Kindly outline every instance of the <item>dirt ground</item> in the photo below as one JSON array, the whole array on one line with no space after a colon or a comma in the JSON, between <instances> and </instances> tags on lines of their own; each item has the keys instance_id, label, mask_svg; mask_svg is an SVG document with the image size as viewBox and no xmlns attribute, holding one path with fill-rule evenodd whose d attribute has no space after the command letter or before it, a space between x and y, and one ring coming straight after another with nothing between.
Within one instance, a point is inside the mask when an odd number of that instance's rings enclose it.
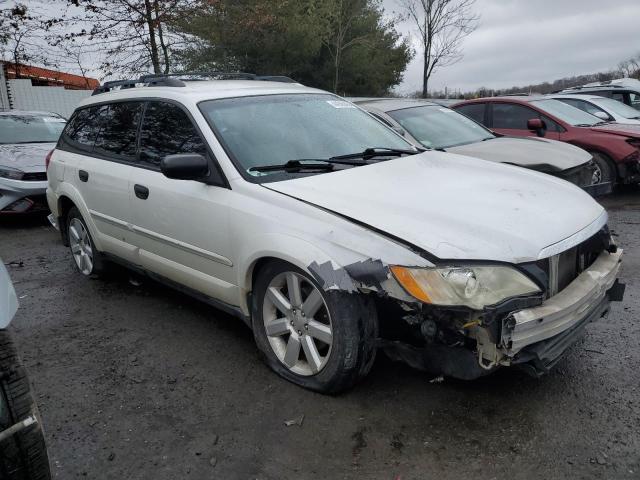
<instances>
[{"instance_id":1,"label":"dirt ground","mask_svg":"<svg viewBox=\"0 0 640 480\"><path fill-rule=\"evenodd\" d=\"M52 228L41 220L0 221L0 256L8 266L22 305L11 329L27 366L43 418L54 478L129 479L432 479L640 479L640 190L628 190L606 200L612 229L626 253L622 277L627 285L625 302L615 304L608 318L590 325L585 341L575 347L550 376L537 380L516 371L504 371L478 381L430 383L430 377L380 356L368 378L353 391L335 398L304 391L275 376L259 361L250 331L236 319L150 281L134 287L124 272L108 280L87 280L73 270L71 257ZM285 426L284 421L304 415L302 425Z\"/></svg>"}]
</instances>

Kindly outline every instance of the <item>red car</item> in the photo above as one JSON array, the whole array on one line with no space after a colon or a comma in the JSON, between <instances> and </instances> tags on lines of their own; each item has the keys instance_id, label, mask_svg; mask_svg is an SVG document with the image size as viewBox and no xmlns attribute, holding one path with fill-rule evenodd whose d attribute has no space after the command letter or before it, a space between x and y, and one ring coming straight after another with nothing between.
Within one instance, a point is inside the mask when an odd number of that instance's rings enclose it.
<instances>
[{"instance_id":1,"label":"red car","mask_svg":"<svg viewBox=\"0 0 640 480\"><path fill-rule=\"evenodd\" d=\"M515 136L538 136L567 142L587 150L593 155L596 166L594 174L595 183L640 183L640 126L605 122L599 118L557 100L541 96L528 96L522 95L484 98L457 103L451 107L499 134Z\"/></svg>"}]
</instances>

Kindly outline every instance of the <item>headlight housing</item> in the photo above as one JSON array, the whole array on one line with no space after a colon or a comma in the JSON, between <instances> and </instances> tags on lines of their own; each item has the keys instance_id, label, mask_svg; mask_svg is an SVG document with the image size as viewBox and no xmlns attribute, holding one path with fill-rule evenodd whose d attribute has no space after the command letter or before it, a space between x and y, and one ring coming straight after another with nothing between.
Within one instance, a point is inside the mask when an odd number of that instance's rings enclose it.
<instances>
[{"instance_id":1,"label":"headlight housing","mask_svg":"<svg viewBox=\"0 0 640 480\"><path fill-rule=\"evenodd\" d=\"M411 296L425 303L446 306L464 306L477 310L481 310L485 307L499 303L509 298L539 293L542 291L531 279L512 267L500 265L470 265L438 268L414 268L398 266L392 266L391 270L395 278Z\"/></svg>"},{"instance_id":2,"label":"headlight housing","mask_svg":"<svg viewBox=\"0 0 640 480\"><path fill-rule=\"evenodd\" d=\"M5 178L15 180L21 180L24 176L24 172L20 170L5 166L0 166L0 178Z\"/></svg>"}]
</instances>

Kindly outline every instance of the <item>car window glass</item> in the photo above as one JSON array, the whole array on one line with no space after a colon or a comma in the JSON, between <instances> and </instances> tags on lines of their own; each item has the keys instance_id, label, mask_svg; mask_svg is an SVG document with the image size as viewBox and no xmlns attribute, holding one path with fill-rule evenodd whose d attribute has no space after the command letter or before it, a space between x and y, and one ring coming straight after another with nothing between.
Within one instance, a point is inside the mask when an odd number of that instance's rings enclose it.
<instances>
[{"instance_id":1,"label":"car window glass","mask_svg":"<svg viewBox=\"0 0 640 480\"><path fill-rule=\"evenodd\" d=\"M629 105L638 110L640 110L640 93L630 92L629 95Z\"/></svg>"},{"instance_id":2,"label":"car window glass","mask_svg":"<svg viewBox=\"0 0 640 480\"><path fill-rule=\"evenodd\" d=\"M456 108L456 110L466 116L479 123L484 124L485 104L479 103L472 104L464 105L463 106Z\"/></svg>"},{"instance_id":3,"label":"car window glass","mask_svg":"<svg viewBox=\"0 0 640 480\"><path fill-rule=\"evenodd\" d=\"M63 132L62 137L63 142L81 150L91 151L93 147L99 127L99 107L91 107L78 110L72 117Z\"/></svg>"},{"instance_id":4,"label":"car window glass","mask_svg":"<svg viewBox=\"0 0 640 480\"><path fill-rule=\"evenodd\" d=\"M8 115L0 115L0 144L42 143L52 143L57 141L65 125L65 120L59 117L39 115L23 114L10 114Z\"/></svg>"},{"instance_id":5,"label":"car window glass","mask_svg":"<svg viewBox=\"0 0 640 480\"><path fill-rule=\"evenodd\" d=\"M137 143L137 131L142 112L143 102L124 102L101 106L100 105L98 114L100 118L100 122L101 126L95 141L94 150L95 152L118 156L130 159L135 158Z\"/></svg>"},{"instance_id":6,"label":"car window glass","mask_svg":"<svg viewBox=\"0 0 640 480\"><path fill-rule=\"evenodd\" d=\"M625 101L625 94L622 92L612 92L611 94L611 98L618 101L623 102Z\"/></svg>"},{"instance_id":7,"label":"car window glass","mask_svg":"<svg viewBox=\"0 0 640 480\"><path fill-rule=\"evenodd\" d=\"M392 111L387 113L425 147L439 149L474 143L490 139L495 137L491 132L462 114L448 108L440 106L421 106Z\"/></svg>"},{"instance_id":8,"label":"car window glass","mask_svg":"<svg viewBox=\"0 0 640 480\"><path fill-rule=\"evenodd\" d=\"M205 144L187 114L179 107L173 104L165 102L149 102L145 111L140 134L140 162L159 167L162 158L168 155L187 153L193 153L206 156L207 152Z\"/></svg>"},{"instance_id":9,"label":"car window glass","mask_svg":"<svg viewBox=\"0 0 640 480\"><path fill-rule=\"evenodd\" d=\"M600 108L593 104L583 100L571 99L567 99L561 98L559 100L567 104L580 109L588 113L593 114L597 112L604 112L604 110Z\"/></svg>"},{"instance_id":10,"label":"car window glass","mask_svg":"<svg viewBox=\"0 0 640 480\"><path fill-rule=\"evenodd\" d=\"M540 118L540 115L535 111L527 107L521 105L501 103L493 103L493 128L502 129L511 129L528 130L527 122L531 119L536 118Z\"/></svg>"}]
</instances>

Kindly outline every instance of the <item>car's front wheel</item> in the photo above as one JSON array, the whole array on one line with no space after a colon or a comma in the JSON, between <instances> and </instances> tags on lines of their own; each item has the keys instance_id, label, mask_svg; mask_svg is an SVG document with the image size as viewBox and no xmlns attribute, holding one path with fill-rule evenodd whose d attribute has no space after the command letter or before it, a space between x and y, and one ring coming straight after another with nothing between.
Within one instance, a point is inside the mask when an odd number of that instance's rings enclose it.
<instances>
[{"instance_id":1,"label":"car's front wheel","mask_svg":"<svg viewBox=\"0 0 640 480\"><path fill-rule=\"evenodd\" d=\"M616 173L612 163L605 155L597 152L591 152L594 160L594 167L592 177L592 185L612 182L614 185L616 182Z\"/></svg>"},{"instance_id":2,"label":"car's front wheel","mask_svg":"<svg viewBox=\"0 0 640 480\"><path fill-rule=\"evenodd\" d=\"M254 284L252 308L252 323L255 340L267 363L276 373L295 384L324 393L338 393L351 387L367 374L371 367L376 354L377 320L376 312L371 300L363 295L332 291L325 291L307 273L286 262L273 261L263 267L258 274Z\"/></svg>"}]
</instances>

